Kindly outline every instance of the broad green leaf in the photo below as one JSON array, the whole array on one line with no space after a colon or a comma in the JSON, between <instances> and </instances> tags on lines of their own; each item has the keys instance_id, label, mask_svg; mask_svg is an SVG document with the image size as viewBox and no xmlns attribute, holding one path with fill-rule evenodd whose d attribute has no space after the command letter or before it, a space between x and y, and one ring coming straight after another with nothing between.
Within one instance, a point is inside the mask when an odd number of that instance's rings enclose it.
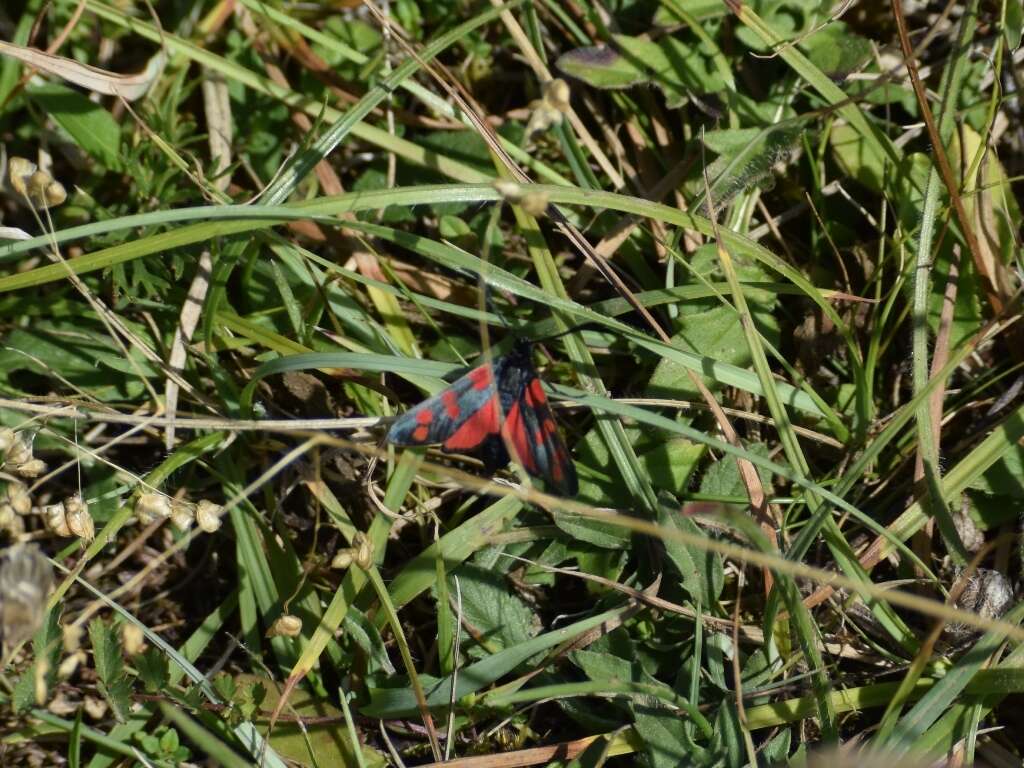
<instances>
[{"instance_id":1,"label":"broad green leaf","mask_svg":"<svg viewBox=\"0 0 1024 768\"><path fill-rule=\"evenodd\" d=\"M816 0L761 0L751 4L751 9L757 13L765 24L769 26L776 35L786 40L795 40L808 30L812 24L822 19L818 14L822 6ZM770 48L761 35L746 26L739 26L734 33L738 39L753 50L760 52L768 52Z\"/></svg>"},{"instance_id":2,"label":"broad green leaf","mask_svg":"<svg viewBox=\"0 0 1024 768\"><path fill-rule=\"evenodd\" d=\"M569 76L580 80L592 87L603 89L619 89L631 87L648 81L648 76L632 61L609 46L579 48L565 53L557 61L556 65L560 71Z\"/></svg>"},{"instance_id":3,"label":"broad green leaf","mask_svg":"<svg viewBox=\"0 0 1024 768\"><path fill-rule=\"evenodd\" d=\"M855 179L872 191L880 191L885 185L887 169L886 157L868 140L851 125L847 123L838 123L833 125L828 139L837 162L846 177Z\"/></svg>"},{"instance_id":4,"label":"broad green leaf","mask_svg":"<svg viewBox=\"0 0 1024 768\"><path fill-rule=\"evenodd\" d=\"M498 572L467 563L456 570L453 576L449 576L449 591L455 595L454 576L458 577L462 598L463 619L476 628L480 642L493 653L517 646L535 636L540 628L539 620L531 609L517 596L513 593L505 577Z\"/></svg>"},{"instance_id":5,"label":"broad green leaf","mask_svg":"<svg viewBox=\"0 0 1024 768\"><path fill-rule=\"evenodd\" d=\"M149 648L134 657L133 663L148 693L153 693L161 691L169 684L169 663L167 658L155 648Z\"/></svg>"},{"instance_id":6,"label":"broad green leaf","mask_svg":"<svg viewBox=\"0 0 1024 768\"><path fill-rule=\"evenodd\" d=\"M641 682L656 685L665 685L646 673L639 663L621 658L612 654L590 650L579 650L569 653L569 659L576 665L592 680L614 682L622 681Z\"/></svg>"},{"instance_id":7,"label":"broad green leaf","mask_svg":"<svg viewBox=\"0 0 1024 768\"><path fill-rule=\"evenodd\" d=\"M31 665L27 666L16 683L11 699L12 710L16 713L24 712L36 705L37 675L41 675L45 683L45 695L48 701L50 692L56 681L56 676L62 648L62 636L57 610L51 610L33 637L32 645L35 657Z\"/></svg>"},{"instance_id":8,"label":"broad green leaf","mask_svg":"<svg viewBox=\"0 0 1024 768\"><path fill-rule=\"evenodd\" d=\"M1006 6L1005 23L1005 33L1008 46L1011 51L1015 51L1020 47L1022 36L1022 31L1024 31L1024 0L1007 0Z\"/></svg>"},{"instance_id":9,"label":"broad green leaf","mask_svg":"<svg viewBox=\"0 0 1024 768\"><path fill-rule=\"evenodd\" d=\"M747 498L747 491L739 472L738 464L734 461L717 461L710 464L704 472L701 478L700 493L710 496ZM761 457L767 458L770 452L769 447L761 443L745 444L746 450ZM757 471L762 482L767 489L771 487L772 475L759 466Z\"/></svg>"},{"instance_id":10,"label":"broad green leaf","mask_svg":"<svg viewBox=\"0 0 1024 768\"><path fill-rule=\"evenodd\" d=\"M998 460L982 474L971 481L967 487L996 496L1024 498L1024 446L1018 445L1007 446L1006 450Z\"/></svg>"},{"instance_id":11,"label":"broad green leaf","mask_svg":"<svg viewBox=\"0 0 1024 768\"><path fill-rule=\"evenodd\" d=\"M665 541L666 553L681 575L683 587L695 602L703 606L715 606L724 586L724 574L722 558L719 554L673 541ZM659 523L669 529L678 529L692 535L707 536L690 518L680 515L669 513L662 507L659 511Z\"/></svg>"},{"instance_id":12,"label":"broad green leaf","mask_svg":"<svg viewBox=\"0 0 1024 768\"><path fill-rule=\"evenodd\" d=\"M139 354L132 352L132 361L127 360L107 336L93 331L91 323L84 319L74 322L37 322L30 327L16 329L5 336L3 347L0 351L0 380L15 391L22 391L15 372L28 371L47 377L58 371L63 380L71 383L101 400L118 400L140 396L145 389L138 375L152 376L156 371Z\"/></svg>"},{"instance_id":13,"label":"broad green leaf","mask_svg":"<svg viewBox=\"0 0 1024 768\"><path fill-rule=\"evenodd\" d=\"M698 314L685 315L680 318L679 328L673 336L673 344L688 351L741 368L747 367L751 362L751 355L738 316L732 308L719 305ZM684 366L674 360L663 359L656 368L648 383L647 394L652 397L666 397L685 400L700 399L700 392L691 382ZM778 322L770 313L754 311L755 321L759 330L771 342L777 346L779 336ZM709 377L704 377L705 384L714 392L720 388L720 383Z\"/></svg>"},{"instance_id":14,"label":"broad green leaf","mask_svg":"<svg viewBox=\"0 0 1024 768\"><path fill-rule=\"evenodd\" d=\"M726 765L740 766L744 764L743 756L745 753L743 745L743 735L734 700L730 698L722 701L715 719L715 741L720 745L719 749Z\"/></svg>"},{"instance_id":15,"label":"broad green leaf","mask_svg":"<svg viewBox=\"0 0 1024 768\"><path fill-rule=\"evenodd\" d=\"M634 705L634 728L643 741L645 754L652 768L679 768L679 766L701 766L709 764L709 756L707 752L695 744L686 732L684 717L677 712L669 709L659 702L652 702L642 705Z\"/></svg>"},{"instance_id":16,"label":"broad green leaf","mask_svg":"<svg viewBox=\"0 0 1024 768\"><path fill-rule=\"evenodd\" d=\"M681 106L686 102L688 93L706 94L721 92L726 85L722 76L714 67L711 57L704 54L699 43L686 41L670 36L663 37L655 41L624 35L617 35L613 38L623 54L631 63L649 74L649 80L665 93L667 107L671 109Z\"/></svg>"},{"instance_id":17,"label":"broad green leaf","mask_svg":"<svg viewBox=\"0 0 1024 768\"><path fill-rule=\"evenodd\" d=\"M860 70L871 58L873 47L869 40L853 32L843 21L833 21L816 32L804 41L803 46L810 62L832 78L844 78L851 73Z\"/></svg>"},{"instance_id":18,"label":"broad green leaf","mask_svg":"<svg viewBox=\"0 0 1024 768\"><path fill-rule=\"evenodd\" d=\"M99 618L94 618L89 625L89 634L93 652L93 663L100 681L111 684L117 680L123 672L124 668L120 643L113 628L106 622Z\"/></svg>"},{"instance_id":19,"label":"broad green leaf","mask_svg":"<svg viewBox=\"0 0 1024 768\"><path fill-rule=\"evenodd\" d=\"M778 165L786 165L798 146L805 128L804 121L790 120L785 123L767 128L723 129L705 132L704 144L718 155L707 168L711 197L717 209L726 205L738 194L767 180L774 181L771 177ZM706 210L707 188L702 177L688 181L686 188L695 196L695 204ZM751 291L747 300L763 304L773 298L760 291ZM761 273L744 268L744 280Z\"/></svg>"},{"instance_id":20,"label":"broad green leaf","mask_svg":"<svg viewBox=\"0 0 1024 768\"><path fill-rule=\"evenodd\" d=\"M108 111L99 104L91 101L84 95L62 84L50 82L43 84L31 84L27 93L71 138L85 153L92 156L108 168L116 170L120 169L120 127Z\"/></svg>"},{"instance_id":21,"label":"broad green leaf","mask_svg":"<svg viewBox=\"0 0 1024 768\"><path fill-rule=\"evenodd\" d=\"M581 542L581 546L572 547L575 553L578 566L581 572L598 576L613 582L618 582L628 561L625 550L593 547L589 547ZM609 588L587 580L586 585L588 592L595 593L607 592Z\"/></svg>"}]
</instances>

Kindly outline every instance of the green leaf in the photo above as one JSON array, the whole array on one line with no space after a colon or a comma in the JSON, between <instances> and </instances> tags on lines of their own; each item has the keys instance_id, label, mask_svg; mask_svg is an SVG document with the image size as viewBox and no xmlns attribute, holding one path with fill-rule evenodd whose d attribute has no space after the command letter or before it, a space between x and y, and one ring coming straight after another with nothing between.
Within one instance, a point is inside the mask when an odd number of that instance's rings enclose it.
<instances>
[{"instance_id":1,"label":"green leaf","mask_svg":"<svg viewBox=\"0 0 1024 768\"><path fill-rule=\"evenodd\" d=\"M21 713L36 705L37 675L41 674L45 684L45 694L47 698L55 682L58 664L62 650L62 635L56 611L51 610L33 637L32 646L36 658L31 666L23 672L16 685L12 698L12 708L15 713Z\"/></svg>"},{"instance_id":2,"label":"green leaf","mask_svg":"<svg viewBox=\"0 0 1024 768\"><path fill-rule=\"evenodd\" d=\"M66 131L74 142L86 153L94 157L109 169L120 170L120 127L108 111L82 94L62 84L49 82L45 84L31 84L26 91L32 100Z\"/></svg>"},{"instance_id":3,"label":"green leaf","mask_svg":"<svg viewBox=\"0 0 1024 768\"><path fill-rule=\"evenodd\" d=\"M682 577L682 586L696 603L705 606L715 606L724 586L724 571L721 555L692 546L673 541L664 541L666 553ZM707 536L690 518L672 513L661 507L659 511L659 524L670 530L680 530L690 535Z\"/></svg>"},{"instance_id":4,"label":"green leaf","mask_svg":"<svg viewBox=\"0 0 1024 768\"><path fill-rule=\"evenodd\" d=\"M731 307L716 306L703 312L682 316L679 323L680 329L673 336L672 343L686 350L714 360L738 367L747 367L751 362L751 355L737 314ZM648 396L691 400L700 398L700 392L691 382L685 367L675 360L665 358L659 363L649 381L647 388ZM773 344L779 340L779 330L776 319L769 313L754 311L755 321L759 329ZM721 388L720 383L709 377L704 377L705 384L712 392Z\"/></svg>"},{"instance_id":5,"label":"green leaf","mask_svg":"<svg viewBox=\"0 0 1024 768\"><path fill-rule=\"evenodd\" d=\"M110 685L102 681L98 687L110 707L115 718L121 723L126 722L131 710L130 694L132 687L132 681L126 676L122 676Z\"/></svg>"},{"instance_id":6,"label":"green leaf","mask_svg":"<svg viewBox=\"0 0 1024 768\"><path fill-rule=\"evenodd\" d=\"M765 761L765 765L775 765L780 764L785 760L789 753L791 738L791 731L788 729L783 729L762 748L761 753Z\"/></svg>"},{"instance_id":7,"label":"green leaf","mask_svg":"<svg viewBox=\"0 0 1024 768\"><path fill-rule=\"evenodd\" d=\"M628 530L612 524L592 519L573 516L566 514L559 514L554 517L555 526L573 538L591 545L605 549L618 550L625 549L631 540L631 536ZM584 479L581 475L581 488Z\"/></svg>"},{"instance_id":8,"label":"green leaf","mask_svg":"<svg viewBox=\"0 0 1024 768\"><path fill-rule=\"evenodd\" d=\"M1005 32L1007 44L1011 51L1015 51L1020 47L1022 36L1022 30L1024 30L1024 0L1007 0L1005 20Z\"/></svg>"},{"instance_id":9,"label":"green leaf","mask_svg":"<svg viewBox=\"0 0 1024 768\"><path fill-rule=\"evenodd\" d=\"M68 768L81 768L82 719L85 707L81 707L77 710L73 728L69 735L68 758Z\"/></svg>"},{"instance_id":10,"label":"green leaf","mask_svg":"<svg viewBox=\"0 0 1024 768\"><path fill-rule=\"evenodd\" d=\"M1008 446L1000 458L979 476L971 481L968 487L999 496L1021 497L1024 486L1024 447L1018 444Z\"/></svg>"},{"instance_id":11,"label":"green leaf","mask_svg":"<svg viewBox=\"0 0 1024 768\"><path fill-rule=\"evenodd\" d=\"M576 78L593 87L601 89L621 89L648 82L648 76L630 60L611 48L605 46L579 48L563 54L556 62L557 68L566 75Z\"/></svg>"},{"instance_id":12,"label":"green leaf","mask_svg":"<svg viewBox=\"0 0 1024 768\"><path fill-rule=\"evenodd\" d=\"M631 63L648 73L650 81L665 93L667 108L676 108L685 104L689 93L705 94L721 92L727 86L724 78L714 67L712 58L704 53L701 44L692 40L686 41L670 36L663 37L655 42L641 38L624 35L615 35L613 39Z\"/></svg>"},{"instance_id":13,"label":"green leaf","mask_svg":"<svg viewBox=\"0 0 1024 768\"><path fill-rule=\"evenodd\" d=\"M589 547L581 542L579 546L573 547L580 572L599 576L612 581L618 581L626 565L627 559L626 552L622 550L612 550L607 548ZM600 593L607 592L609 588L587 580L586 587L589 593Z\"/></svg>"},{"instance_id":14,"label":"green leaf","mask_svg":"<svg viewBox=\"0 0 1024 768\"><path fill-rule=\"evenodd\" d=\"M147 692L154 693L162 690L169 684L169 666L167 658L157 649L149 648L144 652L135 656L133 662L135 666Z\"/></svg>"},{"instance_id":15,"label":"green leaf","mask_svg":"<svg viewBox=\"0 0 1024 768\"><path fill-rule=\"evenodd\" d=\"M36 323L30 328L17 328L7 335L0 353L0 380L16 391L20 391L12 374L27 370L46 377L59 370L63 379L100 400L120 399L137 397L143 393L144 387L131 363L119 352L109 337L93 332L88 321L83 318L75 322ZM155 373L147 362L133 353L138 370L147 375Z\"/></svg>"},{"instance_id":16,"label":"green leaf","mask_svg":"<svg viewBox=\"0 0 1024 768\"><path fill-rule=\"evenodd\" d=\"M689 737L685 728L685 718L656 701L646 704L634 706L634 729L643 742L645 753L652 768L677 768L681 766L706 766L708 757L706 751L697 746Z\"/></svg>"},{"instance_id":17,"label":"green leaf","mask_svg":"<svg viewBox=\"0 0 1024 768\"><path fill-rule=\"evenodd\" d=\"M816 66L827 75L833 78L844 78L851 73L859 70L869 61L872 54L872 43L863 37L854 33L843 21L833 21L816 32L804 41L803 46L810 62Z\"/></svg>"},{"instance_id":18,"label":"green leaf","mask_svg":"<svg viewBox=\"0 0 1024 768\"><path fill-rule=\"evenodd\" d=\"M786 164L793 155L806 128L803 120L791 120L782 125L765 128L722 129L704 133L704 144L719 156L707 167L711 197L717 208L721 208L738 194L767 180L774 184L773 172L781 164ZM706 211L707 190L702 176L688 182L686 186ZM763 305L773 303L774 297L762 291L750 291L747 301ZM744 279L760 279L748 268L743 268Z\"/></svg>"},{"instance_id":19,"label":"green leaf","mask_svg":"<svg viewBox=\"0 0 1024 768\"><path fill-rule=\"evenodd\" d=\"M120 644L115 631L108 623L99 618L94 618L89 625L89 633L93 651L95 669L100 680L109 685L114 684L123 673L124 668Z\"/></svg>"},{"instance_id":20,"label":"green leaf","mask_svg":"<svg viewBox=\"0 0 1024 768\"><path fill-rule=\"evenodd\" d=\"M739 766L744 764L743 736L734 700L726 699L719 707L715 722L715 733L716 739L721 745L721 751L724 755L725 765Z\"/></svg>"},{"instance_id":21,"label":"green leaf","mask_svg":"<svg viewBox=\"0 0 1024 768\"><path fill-rule=\"evenodd\" d=\"M592 680L596 681L619 682L624 681L639 682L661 686L665 686L645 672L638 662L627 660L608 653L585 650L578 650L570 653L568 658L576 665Z\"/></svg>"},{"instance_id":22,"label":"green leaf","mask_svg":"<svg viewBox=\"0 0 1024 768\"><path fill-rule=\"evenodd\" d=\"M481 642L491 649L492 653L516 646L535 636L540 628L539 621L532 611L522 600L512 593L504 577L500 574L473 564L464 564L453 575L458 577L462 596L463 619L478 629ZM455 594L453 576L449 576L450 593Z\"/></svg>"},{"instance_id":23,"label":"green leaf","mask_svg":"<svg viewBox=\"0 0 1024 768\"><path fill-rule=\"evenodd\" d=\"M816 0L761 0L761 2L753 3L752 7L777 36L787 40L792 40L797 38L808 29L817 16L820 5ZM767 52L771 49L759 33L745 26L741 26L736 29L736 37L754 51Z\"/></svg>"},{"instance_id":24,"label":"green leaf","mask_svg":"<svg viewBox=\"0 0 1024 768\"><path fill-rule=\"evenodd\" d=\"M733 461L716 461L709 465L701 477L700 493L709 496L746 498L746 487L740 474L737 462ZM744 444L745 450L767 459L771 452L769 447L762 443ZM770 488L772 483L772 474L762 467L756 467L759 477L766 488Z\"/></svg>"}]
</instances>

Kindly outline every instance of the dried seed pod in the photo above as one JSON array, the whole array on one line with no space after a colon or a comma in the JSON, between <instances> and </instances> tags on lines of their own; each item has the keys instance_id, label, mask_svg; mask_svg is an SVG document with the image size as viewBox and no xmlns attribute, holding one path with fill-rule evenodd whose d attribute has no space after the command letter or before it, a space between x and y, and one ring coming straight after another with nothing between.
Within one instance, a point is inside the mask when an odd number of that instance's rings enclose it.
<instances>
[{"instance_id":1,"label":"dried seed pod","mask_svg":"<svg viewBox=\"0 0 1024 768\"><path fill-rule=\"evenodd\" d=\"M25 158L13 156L8 159L8 177L11 189L20 195L28 197L28 182L32 175L37 169L36 164Z\"/></svg>"},{"instance_id":2,"label":"dried seed pod","mask_svg":"<svg viewBox=\"0 0 1024 768\"><path fill-rule=\"evenodd\" d=\"M198 502L195 515L197 525L203 531L207 533L214 533L221 527L222 521L221 517L222 507L205 499Z\"/></svg>"},{"instance_id":3,"label":"dried seed pod","mask_svg":"<svg viewBox=\"0 0 1024 768\"><path fill-rule=\"evenodd\" d=\"M42 460L33 458L26 462L18 464L14 467L14 472L21 477L30 478L35 478L40 476L46 471L47 467L46 463Z\"/></svg>"},{"instance_id":4,"label":"dried seed pod","mask_svg":"<svg viewBox=\"0 0 1024 768\"><path fill-rule=\"evenodd\" d=\"M146 647L144 631L138 625L130 621L126 621L121 624L121 634L123 647L126 654L130 656L134 656L142 652Z\"/></svg>"},{"instance_id":5,"label":"dried seed pod","mask_svg":"<svg viewBox=\"0 0 1024 768\"><path fill-rule=\"evenodd\" d=\"M533 191L515 182L504 179L499 179L492 182L492 187L499 192L505 201L511 204L518 205L526 212L534 216L542 215L546 210L549 202L549 193Z\"/></svg>"},{"instance_id":6,"label":"dried seed pod","mask_svg":"<svg viewBox=\"0 0 1024 768\"><path fill-rule=\"evenodd\" d=\"M570 109L570 87L563 79L554 79L544 85L542 99L532 102L531 106L533 110L527 125L527 136L532 138L538 134L545 132L553 126L561 124L563 117Z\"/></svg>"},{"instance_id":7,"label":"dried seed pod","mask_svg":"<svg viewBox=\"0 0 1024 768\"><path fill-rule=\"evenodd\" d=\"M7 502L18 515L26 515L30 513L32 508L31 497L26 486L22 483L18 482L10 482L6 488L6 496Z\"/></svg>"},{"instance_id":8,"label":"dried seed pod","mask_svg":"<svg viewBox=\"0 0 1024 768\"><path fill-rule=\"evenodd\" d=\"M4 463L17 467L25 464L33 460L33 453L31 439L26 437L24 433L18 432L4 454Z\"/></svg>"},{"instance_id":9,"label":"dried seed pod","mask_svg":"<svg viewBox=\"0 0 1024 768\"><path fill-rule=\"evenodd\" d=\"M556 78L545 84L543 91L543 98L546 104L562 113L566 113L570 108L570 98L571 94L569 84L564 80L560 78Z\"/></svg>"},{"instance_id":10,"label":"dried seed pod","mask_svg":"<svg viewBox=\"0 0 1024 768\"><path fill-rule=\"evenodd\" d=\"M165 495L158 493L145 493L140 495L136 501L134 511L139 522L145 525L151 523L155 520L171 517L172 507L170 499Z\"/></svg>"},{"instance_id":11,"label":"dried seed pod","mask_svg":"<svg viewBox=\"0 0 1024 768\"><path fill-rule=\"evenodd\" d=\"M9 649L31 637L40 626L45 616L46 601L53 587L53 572L50 563L35 545L18 544L4 550L0 557L0 639L5 648Z\"/></svg>"},{"instance_id":12,"label":"dried seed pod","mask_svg":"<svg viewBox=\"0 0 1024 768\"><path fill-rule=\"evenodd\" d=\"M67 656L60 664L58 670L58 677L61 679L66 679L71 677L80 665L87 661L87 656L84 651L79 650Z\"/></svg>"},{"instance_id":13,"label":"dried seed pod","mask_svg":"<svg viewBox=\"0 0 1024 768\"><path fill-rule=\"evenodd\" d=\"M101 699L87 695L83 701L83 708L87 716L96 721L102 720L106 717L107 711L107 704Z\"/></svg>"},{"instance_id":14,"label":"dried seed pod","mask_svg":"<svg viewBox=\"0 0 1024 768\"><path fill-rule=\"evenodd\" d=\"M337 551L331 562L330 567L337 570L344 570L350 567L355 559L355 554L353 550L348 548Z\"/></svg>"},{"instance_id":15,"label":"dried seed pod","mask_svg":"<svg viewBox=\"0 0 1024 768\"><path fill-rule=\"evenodd\" d=\"M8 526L5 529L11 540L18 541L25 533L25 518L17 514Z\"/></svg>"},{"instance_id":16,"label":"dried seed pod","mask_svg":"<svg viewBox=\"0 0 1024 768\"><path fill-rule=\"evenodd\" d=\"M47 699L48 687L47 679L50 669L50 662L45 658L40 658L34 666L34 677L35 699L37 705L41 706L45 705Z\"/></svg>"},{"instance_id":17,"label":"dried seed pod","mask_svg":"<svg viewBox=\"0 0 1024 768\"><path fill-rule=\"evenodd\" d=\"M283 636L286 637L296 637L301 633L302 627L302 622L300 618L294 615L288 614L281 614L275 621L267 631L266 636L271 637Z\"/></svg>"},{"instance_id":18,"label":"dried seed pod","mask_svg":"<svg viewBox=\"0 0 1024 768\"><path fill-rule=\"evenodd\" d=\"M176 528L183 533L188 531L192 526L195 521L193 509L187 503L180 501L174 501L172 504L171 521Z\"/></svg>"},{"instance_id":19,"label":"dried seed pod","mask_svg":"<svg viewBox=\"0 0 1024 768\"><path fill-rule=\"evenodd\" d=\"M14 509L11 504L7 502L0 503L0 529L6 530L11 526L18 517Z\"/></svg>"},{"instance_id":20,"label":"dried seed pod","mask_svg":"<svg viewBox=\"0 0 1024 768\"><path fill-rule=\"evenodd\" d=\"M64 203L68 197L65 188L48 173L42 170L38 170L28 178L27 189L29 198L36 206L45 207L55 207Z\"/></svg>"},{"instance_id":21,"label":"dried seed pod","mask_svg":"<svg viewBox=\"0 0 1024 768\"><path fill-rule=\"evenodd\" d=\"M354 535L353 542L353 547L355 555L355 563L365 571L372 567L373 563L374 554L372 545L369 539L363 532L359 531Z\"/></svg>"},{"instance_id":22,"label":"dried seed pod","mask_svg":"<svg viewBox=\"0 0 1024 768\"><path fill-rule=\"evenodd\" d=\"M64 651L70 654L79 651L81 647L81 642L84 635L84 629L80 626L73 624L67 624L62 627L62 642Z\"/></svg>"},{"instance_id":23,"label":"dried seed pod","mask_svg":"<svg viewBox=\"0 0 1024 768\"><path fill-rule=\"evenodd\" d=\"M16 434L14 430L8 427L0 428L0 453L5 455L14 443L16 438Z\"/></svg>"},{"instance_id":24,"label":"dried seed pod","mask_svg":"<svg viewBox=\"0 0 1024 768\"><path fill-rule=\"evenodd\" d=\"M67 197L65 188L48 172L38 168L36 164L24 158L18 157L11 157L8 163L8 174L11 188L20 195L27 198L33 205L43 207L52 207L62 204Z\"/></svg>"},{"instance_id":25,"label":"dried seed pod","mask_svg":"<svg viewBox=\"0 0 1024 768\"><path fill-rule=\"evenodd\" d=\"M537 135L545 132L553 126L560 124L563 118L562 112L550 106L546 103L542 101L534 102L534 109L527 124L527 135L531 139Z\"/></svg>"},{"instance_id":26,"label":"dried seed pod","mask_svg":"<svg viewBox=\"0 0 1024 768\"><path fill-rule=\"evenodd\" d=\"M67 519L66 512L63 501L56 504L43 506L40 511L46 530L62 537L68 537L72 535Z\"/></svg>"},{"instance_id":27,"label":"dried seed pod","mask_svg":"<svg viewBox=\"0 0 1024 768\"><path fill-rule=\"evenodd\" d=\"M95 526L87 506L77 493L64 501L66 519L69 530L76 536L89 543L95 538Z\"/></svg>"}]
</instances>

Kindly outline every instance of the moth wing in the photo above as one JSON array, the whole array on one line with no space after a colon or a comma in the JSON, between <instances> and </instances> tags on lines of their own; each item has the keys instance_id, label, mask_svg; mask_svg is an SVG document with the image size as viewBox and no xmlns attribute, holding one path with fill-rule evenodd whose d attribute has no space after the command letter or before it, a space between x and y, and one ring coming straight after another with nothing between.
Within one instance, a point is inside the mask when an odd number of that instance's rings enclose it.
<instances>
[{"instance_id":1,"label":"moth wing","mask_svg":"<svg viewBox=\"0 0 1024 768\"><path fill-rule=\"evenodd\" d=\"M578 481L574 465L549 406L539 378L532 376L525 383L509 411L502 429L503 435L514 450L527 473L544 481L549 488L565 496L575 496L578 491Z\"/></svg>"},{"instance_id":2,"label":"moth wing","mask_svg":"<svg viewBox=\"0 0 1024 768\"><path fill-rule=\"evenodd\" d=\"M498 432L498 412L493 374L489 363L472 370L445 389L401 415L391 426L387 435L388 442L401 446L416 446L442 443L447 451L462 451L475 449L489 434Z\"/></svg>"}]
</instances>

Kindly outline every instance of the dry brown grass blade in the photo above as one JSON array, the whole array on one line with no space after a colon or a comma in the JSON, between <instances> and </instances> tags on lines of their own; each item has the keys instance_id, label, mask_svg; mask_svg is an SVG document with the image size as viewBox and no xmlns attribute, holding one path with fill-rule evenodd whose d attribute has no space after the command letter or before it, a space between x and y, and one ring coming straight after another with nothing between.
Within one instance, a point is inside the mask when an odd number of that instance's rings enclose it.
<instances>
[{"instance_id":1,"label":"dry brown grass blade","mask_svg":"<svg viewBox=\"0 0 1024 768\"><path fill-rule=\"evenodd\" d=\"M552 745L497 754L482 755L426 764L420 768L521 768L537 765L548 765L554 762L564 763L573 759L582 753L593 743L605 737L601 736L592 736ZM632 745L630 751L635 751L637 745Z\"/></svg>"},{"instance_id":2,"label":"dry brown grass blade","mask_svg":"<svg viewBox=\"0 0 1024 768\"><path fill-rule=\"evenodd\" d=\"M37 49L0 41L0 54L16 59L35 69L57 77L65 81L103 95L119 96L127 101L134 101L144 96L161 72L165 63L165 56L161 50L151 59L145 70L135 75L120 75Z\"/></svg>"}]
</instances>

